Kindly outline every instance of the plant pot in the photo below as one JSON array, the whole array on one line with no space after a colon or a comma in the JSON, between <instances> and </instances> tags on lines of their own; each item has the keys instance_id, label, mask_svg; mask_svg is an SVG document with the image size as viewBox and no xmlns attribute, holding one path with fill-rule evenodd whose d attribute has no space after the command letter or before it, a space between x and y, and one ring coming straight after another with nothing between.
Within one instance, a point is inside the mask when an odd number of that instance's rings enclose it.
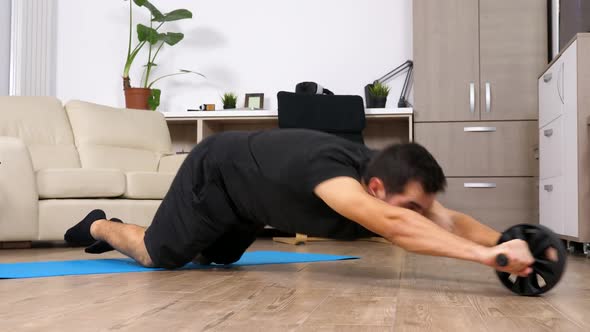
<instances>
[{"instance_id":1,"label":"plant pot","mask_svg":"<svg viewBox=\"0 0 590 332\"><path fill-rule=\"evenodd\" d=\"M236 107L236 105L225 105L224 104L223 109L235 109Z\"/></svg>"},{"instance_id":2,"label":"plant pot","mask_svg":"<svg viewBox=\"0 0 590 332\"><path fill-rule=\"evenodd\" d=\"M373 108L384 108L386 107L387 97L377 96L372 96L373 100Z\"/></svg>"},{"instance_id":3,"label":"plant pot","mask_svg":"<svg viewBox=\"0 0 590 332\"><path fill-rule=\"evenodd\" d=\"M125 94L126 108L145 110L149 110L148 100L151 93L151 89L145 88L128 88L124 90Z\"/></svg>"},{"instance_id":4,"label":"plant pot","mask_svg":"<svg viewBox=\"0 0 590 332\"><path fill-rule=\"evenodd\" d=\"M387 99L387 97L378 96L374 96L371 94L369 89L373 86L373 84L369 84L365 86L365 96L366 108L385 108Z\"/></svg>"}]
</instances>

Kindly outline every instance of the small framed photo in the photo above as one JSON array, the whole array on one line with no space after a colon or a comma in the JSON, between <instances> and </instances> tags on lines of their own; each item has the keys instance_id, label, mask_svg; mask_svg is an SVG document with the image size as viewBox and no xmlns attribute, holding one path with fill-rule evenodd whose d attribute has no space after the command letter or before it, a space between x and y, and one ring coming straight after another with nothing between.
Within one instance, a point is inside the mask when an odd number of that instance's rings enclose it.
<instances>
[{"instance_id":1,"label":"small framed photo","mask_svg":"<svg viewBox=\"0 0 590 332\"><path fill-rule=\"evenodd\" d=\"M262 93L250 93L245 95L245 108L250 109L263 109L264 105L264 94Z\"/></svg>"}]
</instances>

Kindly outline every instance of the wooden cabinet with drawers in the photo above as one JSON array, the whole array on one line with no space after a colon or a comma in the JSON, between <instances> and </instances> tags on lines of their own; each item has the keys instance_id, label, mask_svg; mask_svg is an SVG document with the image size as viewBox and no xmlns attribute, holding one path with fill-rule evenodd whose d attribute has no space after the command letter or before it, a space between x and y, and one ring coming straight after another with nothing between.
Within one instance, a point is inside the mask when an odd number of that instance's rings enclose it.
<instances>
[{"instance_id":1,"label":"wooden cabinet with drawers","mask_svg":"<svg viewBox=\"0 0 590 332\"><path fill-rule=\"evenodd\" d=\"M469 215L484 222L491 227L501 232L512 225L522 223L536 223L538 219L538 209L537 180L529 177L509 178L449 178L446 192L441 195L440 200L442 204Z\"/></svg>"},{"instance_id":2,"label":"wooden cabinet with drawers","mask_svg":"<svg viewBox=\"0 0 590 332\"><path fill-rule=\"evenodd\" d=\"M470 213L483 222L500 230L516 223L538 223L538 178L539 174L538 145L539 135L537 78L546 65L548 56L547 15L547 0L413 0L414 53L414 140L427 148L440 163L449 181L449 189L442 199L448 207ZM463 185L469 182L488 184L495 182L496 186L483 188ZM557 86L557 73L550 82ZM550 166L542 171L556 172ZM509 202L522 203L519 207Z\"/></svg>"},{"instance_id":3,"label":"wooden cabinet with drawers","mask_svg":"<svg viewBox=\"0 0 590 332\"><path fill-rule=\"evenodd\" d=\"M437 160L443 169L446 176L455 177L491 176L495 177L502 176L534 176L538 174L538 163L536 159L537 149L537 121L511 121L507 122L455 122L415 123L415 141L426 147Z\"/></svg>"}]
</instances>

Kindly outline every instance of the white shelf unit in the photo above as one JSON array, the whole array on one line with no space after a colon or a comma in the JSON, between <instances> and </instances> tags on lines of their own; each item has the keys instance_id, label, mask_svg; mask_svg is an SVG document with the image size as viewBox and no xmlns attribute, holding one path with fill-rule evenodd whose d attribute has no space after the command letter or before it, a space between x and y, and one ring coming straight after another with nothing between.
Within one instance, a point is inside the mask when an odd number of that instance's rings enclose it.
<instances>
[{"instance_id":1,"label":"white shelf unit","mask_svg":"<svg viewBox=\"0 0 590 332\"><path fill-rule=\"evenodd\" d=\"M173 146L176 152L187 152L196 144L206 137L216 133L231 130L258 130L278 128L278 115L276 110L221 110L213 111L164 112L171 134ZM393 143L413 141L413 108L388 108L384 109L365 109L367 125L364 134L366 145L372 148L379 149Z\"/></svg>"},{"instance_id":2,"label":"white shelf unit","mask_svg":"<svg viewBox=\"0 0 590 332\"><path fill-rule=\"evenodd\" d=\"M540 206L539 211L540 223L550 228L565 239L580 242L590 242L590 139L588 125L588 119L590 115L590 33L578 34L540 76L538 81L539 93L539 200Z\"/></svg>"}]
</instances>

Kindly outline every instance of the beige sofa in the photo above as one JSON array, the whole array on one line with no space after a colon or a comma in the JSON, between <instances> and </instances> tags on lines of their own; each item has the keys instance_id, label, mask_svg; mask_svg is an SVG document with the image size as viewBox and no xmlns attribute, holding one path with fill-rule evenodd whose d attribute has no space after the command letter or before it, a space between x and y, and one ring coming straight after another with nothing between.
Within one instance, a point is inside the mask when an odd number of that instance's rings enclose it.
<instances>
[{"instance_id":1,"label":"beige sofa","mask_svg":"<svg viewBox=\"0 0 590 332\"><path fill-rule=\"evenodd\" d=\"M72 101L63 106L59 100L51 97L0 97L0 242L23 241L48 241L63 240L64 232L94 208L104 209L109 218L118 217L127 222L145 226L149 225L177 170L185 156L172 154L170 135L163 114L156 112L113 108L80 101Z\"/></svg>"}]
</instances>

